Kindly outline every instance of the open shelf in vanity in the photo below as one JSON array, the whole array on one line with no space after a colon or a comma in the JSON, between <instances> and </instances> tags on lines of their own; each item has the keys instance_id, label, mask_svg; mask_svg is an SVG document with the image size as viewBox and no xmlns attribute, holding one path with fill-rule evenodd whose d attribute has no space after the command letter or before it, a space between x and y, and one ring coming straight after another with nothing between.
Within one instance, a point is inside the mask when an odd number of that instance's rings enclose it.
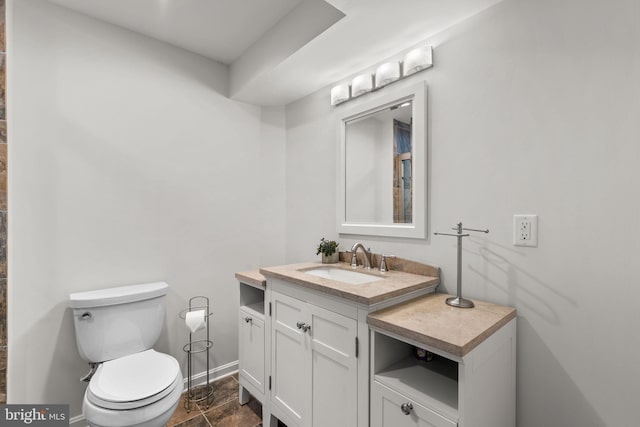
<instances>
[{"instance_id":1,"label":"open shelf in vanity","mask_svg":"<svg viewBox=\"0 0 640 427\"><path fill-rule=\"evenodd\" d=\"M264 289L258 288L252 285L250 285L240 282L240 310L248 314L264 321L265 309L265 293Z\"/></svg>"},{"instance_id":2,"label":"open shelf in vanity","mask_svg":"<svg viewBox=\"0 0 640 427\"><path fill-rule=\"evenodd\" d=\"M375 331L374 344L374 371L373 380L403 395L426 403L435 410L457 420L458 404L458 363L439 355L434 355L431 361L418 360L415 355L415 346L379 333Z\"/></svg>"},{"instance_id":3,"label":"open shelf in vanity","mask_svg":"<svg viewBox=\"0 0 640 427\"><path fill-rule=\"evenodd\" d=\"M372 411L378 414L372 414L372 426L409 426L419 419L425 420L437 426L457 425L458 417L458 393L459 385L458 362L436 354L430 362L416 358L416 346L378 332L373 332L372 341L373 345L372 400ZM411 405L411 413L405 413L402 405ZM409 417L403 417L399 415L410 415L415 414Z\"/></svg>"},{"instance_id":4,"label":"open shelf in vanity","mask_svg":"<svg viewBox=\"0 0 640 427\"><path fill-rule=\"evenodd\" d=\"M248 314L249 314L257 318L264 320L264 303L262 300L261 302L257 302L252 304L244 305L242 305L240 309Z\"/></svg>"}]
</instances>

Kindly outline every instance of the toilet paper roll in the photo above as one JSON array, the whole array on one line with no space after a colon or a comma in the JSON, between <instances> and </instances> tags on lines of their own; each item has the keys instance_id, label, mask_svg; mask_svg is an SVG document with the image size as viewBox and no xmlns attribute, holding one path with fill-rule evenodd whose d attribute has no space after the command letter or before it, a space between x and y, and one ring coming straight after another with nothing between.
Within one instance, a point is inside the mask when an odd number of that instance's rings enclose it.
<instances>
[{"instance_id":1,"label":"toilet paper roll","mask_svg":"<svg viewBox=\"0 0 640 427\"><path fill-rule=\"evenodd\" d=\"M187 312L185 318L185 322L186 326L190 329L191 333L195 333L195 332L204 328L206 319L205 318L205 310L195 310Z\"/></svg>"}]
</instances>

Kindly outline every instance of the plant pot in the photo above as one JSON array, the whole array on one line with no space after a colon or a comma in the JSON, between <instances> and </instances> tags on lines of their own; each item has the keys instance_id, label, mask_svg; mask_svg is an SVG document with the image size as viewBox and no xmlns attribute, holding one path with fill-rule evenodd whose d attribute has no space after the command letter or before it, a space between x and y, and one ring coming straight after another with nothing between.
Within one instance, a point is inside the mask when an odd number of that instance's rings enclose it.
<instances>
[{"instance_id":1,"label":"plant pot","mask_svg":"<svg viewBox=\"0 0 640 427\"><path fill-rule=\"evenodd\" d=\"M339 253L335 251L332 255L328 255L322 254L322 263L325 264L329 264L338 263L339 261Z\"/></svg>"}]
</instances>

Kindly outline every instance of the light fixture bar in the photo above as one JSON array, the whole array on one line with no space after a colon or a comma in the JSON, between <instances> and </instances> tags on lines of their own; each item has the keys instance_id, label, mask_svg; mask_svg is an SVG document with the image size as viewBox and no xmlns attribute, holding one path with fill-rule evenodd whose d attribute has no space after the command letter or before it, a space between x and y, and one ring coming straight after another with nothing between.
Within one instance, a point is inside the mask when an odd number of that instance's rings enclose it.
<instances>
[{"instance_id":1,"label":"light fixture bar","mask_svg":"<svg viewBox=\"0 0 640 427\"><path fill-rule=\"evenodd\" d=\"M403 62L389 62L382 64L376 68L375 74L365 73L354 77L350 85L345 83L334 86L331 90L331 105L334 106L341 104L349 100L382 88L390 84L432 67L433 65L433 51L432 46L422 46L411 50L405 55Z\"/></svg>"}]
</instances>

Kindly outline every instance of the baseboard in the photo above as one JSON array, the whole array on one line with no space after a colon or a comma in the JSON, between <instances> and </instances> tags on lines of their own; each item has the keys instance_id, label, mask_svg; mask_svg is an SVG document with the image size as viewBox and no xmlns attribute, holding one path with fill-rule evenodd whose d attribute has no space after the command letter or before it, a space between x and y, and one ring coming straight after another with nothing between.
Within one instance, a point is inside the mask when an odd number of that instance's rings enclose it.
<instances>
[{"instance_id":1,"label":"baseboard","mask_svg":"<svg viewBox=\"0 0 640 427\"><path fill-rule=\"evenodd\" d=\"M223 378L238 372L238 360L224 365L214 368L209 371L209 377L210 381L215 381ZM69 427L89 427L86 419L82 414L69 418ZM206 381L207 371L203 371L192 376L192 384L196 386L204 384ZM187 380L186 376L183 380L185 390L187 386Z\"/></svg>"},{"instance_id":2,"label":"baseboard","mask_svg":"<svg viewBox=\"0 0 640 427\"><path fill-rule=\"evenodd\" d=\"M215 368L209 371L209 377L210 381L215 381L223 378L238 372L239 363L237 360ZM195 386L203 385L206 381L207 371L202 371L202 372L192 375L192 385ZM186 376L183 381L184 386L186 389L188 380Z\"/></svg>"},{"instance_id":3,"label":"baseboard","mask_svg":"<svg viewBox=\"0 0 640 427\"><path fill-rule=\"evenodd\" d=\"M69 419L69 426L72 427L87 427L88 425L87 421L83 415L78 415Z\"/></svg>"}]
</instances>

